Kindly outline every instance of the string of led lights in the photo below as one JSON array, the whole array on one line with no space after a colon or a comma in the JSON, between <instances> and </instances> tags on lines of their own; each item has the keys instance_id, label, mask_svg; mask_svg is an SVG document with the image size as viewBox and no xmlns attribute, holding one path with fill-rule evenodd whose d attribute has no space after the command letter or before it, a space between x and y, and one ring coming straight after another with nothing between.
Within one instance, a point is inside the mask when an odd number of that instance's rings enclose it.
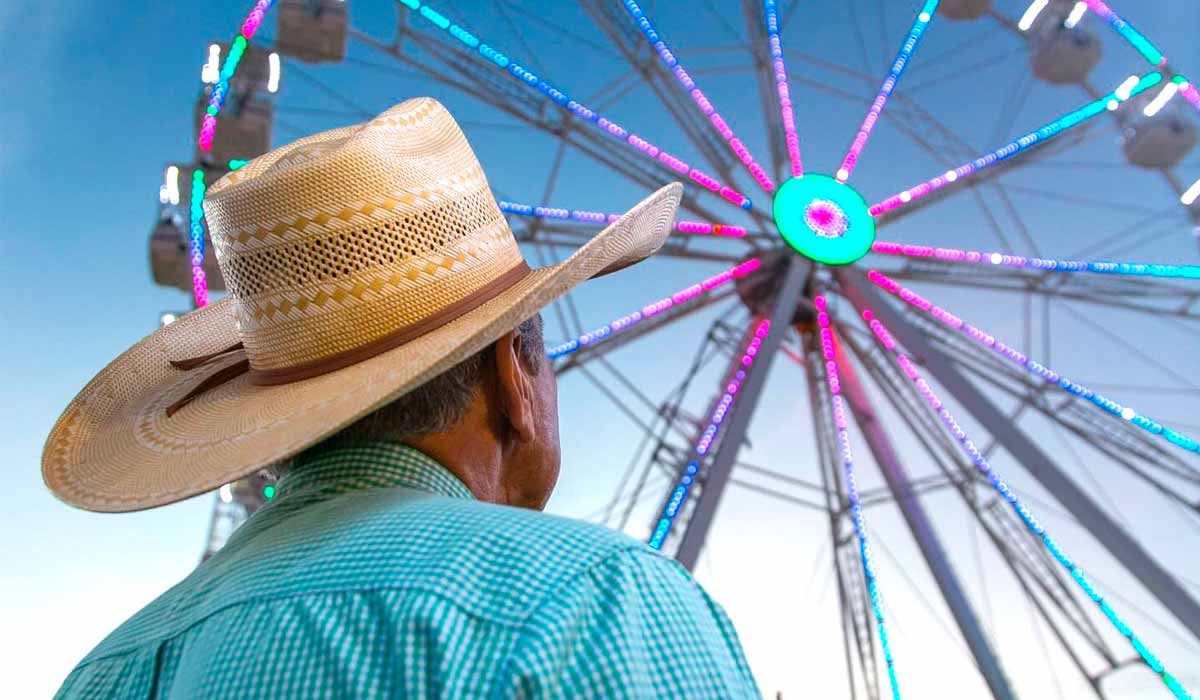
<instances>
[{"instance_id":1,"label":"string of led lights","mask_svg":"<svg viewBox=\"0 0 1200 700\"><path fill-rule=\"evenodd\" d=\"M475 35L420 0L399 0L399 2L479 55L485 58L489 64L499 68L604 133L625 143L644 156L654 159L745 210L750 210L753 205L750 199L736 190L722 184L710 175L689 165L681 159L651 143L575 100L543 78L532 72L495 47L484 42Z\"/></svg>"},{"instance_id":2,"label":"string of led lights","mask_svg":"<svg viewBox=\"0 0 1200 700\"><path fill-rule=\"evenodd\" d=\"M1082 0L1082 2L1109 25L1136 50L1140 53L1151 66L1161 70L1168 69L1168 61L1164 54L1144 35L1137 30L1124 18L1111 9L1103 0ZM1193 108L1200 112L1200 92L1183 74L1173 73L1172 82L1179 85L1179 92Z\"/></svg>"},{"instance_id":3,"label":"string of led lights","mask_svg":"<svg viewBox=\"0 0 1200 700\"><path fill-rule=\"evenodd\" d=\"M791 165L791 173L793 177L802 177L804 173L794 112L781 42L780 21L776 0L764 0L764 18L779 101L782 121L785 133L785 141Z\"/></svg>"},{"instance_id":4,"label":"string of led lights","mask_svg":"<svg viewBox=\"0 0 1200 700\"><path fill-rule=\"evenodd\" d=\"M210 152L220 112L230 89L230 84L236 73L249 42L257 31L266 13L275 0L257 0L241 25L239 33L234 39L224 61L217 80L212 86L210 95L201 124L197 145L205 153ZM208 304L208 288L206 275L204 271L204 251L203 197L206 189L202 167L193 172L192 198L189 213L189 251L192 270L194 304L198 308Z\"/></svg>"},{"instance_id":5,"label":"string of led lights","mask_svg":"<svg viewBox=\"0 0 1200 700\"><path fill-rule=\"evenodd\" d=\"M681 474L658 522L648 541L649 546L657 550L661 548L685 502L700 466L700 462L707 454L731 408L746 377L757 356L759 347L770 330L770 320L765 318L757 321L752 335L745 347L739 362L741 366L728 377L724 393L711 413L709 424L694 447L693 456Z\"/></svg>"},{"instance_id":6,"label":"string of led lights","mask_svg":"<svg viewBox=\"0 0 1200 700\"><path fill-rule=\"evenodd\" d=\"M561 220L567 220L600 225L611 223L619 218L618 214L554 207L538 206L502 200L497 203L502 212L526 217ZM727 237L744 237L747 232L746 228L727 224L720 224L683 220L677 220L674 225L674 230L681 233Z\"/></svg>"},{"instance_id":7,"label":"string of led lights","mask_svg":"<svg viewBox=\"0 0 1200 700\"><path fill-rule=\"evenodd\" d=\"M1162 67L1166 65L1166 57L1155 47L1151 41L1137 30L1126 20L1115 12L1103 0L1083 0L1089 9L1106 22L1115 30L1130 44L1154 67Z\"/></svg>"},{"instance_id":8,"label":"string of led lights","mask_svg":"<svg viewBox=\"0 0 1200 700\"><path fill-rule=\"evenodd\" d=\"M210 152L218 117L229 91L230 84L238 68L250 41L254 36L267 12L273 4L275 0L257 0L240 27L240 32L233 40L220 72L219 79L213 86L202 122L197 144L203 152Z\"/></svg>"},{"instance_id":9,"label":"string of led lights","mask_svg":"<svg viewBox=\"0 0 1200 700\"><path fill-rule=\"evenodd\" d=\"M1121 103L1161 82L1163 77L1156 71L1140 77L1133 75L1113 91L987 154L936 177L926 182L903 191L871 206L869 211L872 216L878 216L906 205L960 179L970 177L981 171L1082 124L1107 110L1115 110Z\"/></svg>"},{"instance_id":10,"label":"string of led lights","mask_svg":"<svg viewBox=\"0 0 1200 700\"><path fill-rule=\"evenodd\" d=\"M205 257L203 211L202 204L206 191L206 184L204 180L204 168L193 169L189 211L189 258L191 263L194 301L197 309L208 304L208 288L204 264Z\"/></svg>"},{"instance_id":11,"label":"string of led lights","mask_svg":"<svg viewBox=\"0 0 1200 700\"><path fill-rule=\"evenodd\" d=\"M873 283L914 307L920 309L948 327L958 330L974 341L995 351L1003 357L1049 383L1055 384L1065 391L1082 398L1113 415L1123 419L1183 449L1200 454L1200 443L1149 418L1133 408L1087 388L1024 354L990 334L968 323L942 307L937 306L917 293L901 285L877 270L870 270L866 276Z\"/></svg>"},{"instance_id":12,"label":"string of led lights","mask_svg":"<svg viewBox=\"0 0 1200 700\"><path fill-rule=\"evenodd\" d=\"M760 187L767 193L774 191L775 184L721 115L715 109L709 98L698 86L664 41L649 18L634 0L622 0L623 6L664 63L718 132L734 154L747 168Z\"/></svg>"},{"instance_id":13,"label":"string of led lights","mask_svg":"<svg viewBox=\"0 0 1200 700\"><path fill-rule=\"evenodd\" d=\"M575 352L580 349L628 328L678 305L685 303L728 283L745 276L758 269L761 264L759 259L750 259L699 283L691 285L669 296L643 306L641 309L625 315L596 329L547 349L547 354L550 359L555 359Z\"/></svg>"},{"instance_id":14,"label":"string of led lights","mask_svg":"<svg viewBox=\"0 0 1200 700\"><path fill-rule=\"evenodd\" d=\"M857 162L891 95L904 72L923 35L936 12L940 0L926 0L911 27L909 32L864 119L836 175L837 180L844 183L848 180L856 166Z\"/></svg>"},{"instance_id":15,"label":"string of led lights","mask_svg":"<svg viewBox=\"0 0 1200 700\"><path fill-rule=\"evenodd\" d=\"M1128 262L1063 260L1020 256L996 252L982 252L949 248L907 244L877 240L872 244L871 251L880 254L920 259L934 259L945 261L1061 272L1088 272L1092 273L1171 278L1200 279L1200 266Z\"/></svg>"},{"instance_id":16,"label":"string of led lights","mask_svg":"<svg viewBox=\"0 0 1200 700\"><path fill-rule=\"evenodd\" d=\"M837 434L838 443L846 479L846 488L853 525L859 545L859 553L866 579L869 596L879 635L894 700L901 697L883 611L882 597L879 590L858 489L848 429L844 400L841 394L841 387L835 348L835 341L827 308L827 301L825 295L815 295L814 300L817 315L822 353L825 363L825 372Z\"/></svg>"},{"instance_id":17,"label":"string of led lights","mask_svg":"<svg viewBox=\"0 0 1200 700\"><path fill-rule=\"evenodd\" d=\"M1079 587L1100 609L1116 630L1120 633L1177 698L1184 700L1192 697L1173 675L1166 671L1161 662L1113 609L1103 595L1093 585L1085 573L1049 534L1038 520L997 472L992 467L983 453L967 435L953 416L919 372L915 364L901 351L889 330L876 318L870 309L862 309L862 315L882 346L891 352L901 369L909 378L948 431L952 435L995 491L1005 499L1032 534L1041 541L1056 561L1065 568Z\"/></svg>"}]
</instances>

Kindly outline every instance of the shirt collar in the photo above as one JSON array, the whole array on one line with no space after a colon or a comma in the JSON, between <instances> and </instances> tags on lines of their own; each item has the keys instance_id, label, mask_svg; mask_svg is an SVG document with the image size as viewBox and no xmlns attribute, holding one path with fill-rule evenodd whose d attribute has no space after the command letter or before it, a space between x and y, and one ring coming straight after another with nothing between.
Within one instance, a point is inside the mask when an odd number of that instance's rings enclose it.
<instances>
[{"instance_id":1,"label":"shirt collar","mask_svg":"<svg viewBox=\"0 0 1200 700\"><path fill-rule=\"evenodd\" d=\"M417 449L397 443L377 442L364 445L329 450L309 458L298 458L278 484L279 501L290 500L289 494L330 497L349 492L378 488L399 487L428 492L445 497L469 499L476 498L465 484L434 459Z\"/></svg>"}]
</instances>

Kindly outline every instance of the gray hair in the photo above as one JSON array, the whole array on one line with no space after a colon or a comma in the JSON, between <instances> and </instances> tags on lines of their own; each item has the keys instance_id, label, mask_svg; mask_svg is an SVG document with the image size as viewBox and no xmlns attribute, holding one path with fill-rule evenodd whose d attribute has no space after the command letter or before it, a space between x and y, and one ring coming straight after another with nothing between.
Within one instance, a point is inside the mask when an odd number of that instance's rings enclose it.
<instances>
[{"instance_id":1,"label":"gray hair","mask_svg":"<svg viewBox=\"0 0 1200 700\"><path fill-rule=\"evenodd\" d=\"M296 460L314 456L329 450L377 442L400 442L417 436L446 431L464 419L481 379L484 362L493 349L489 346L392 402L367 415L292 458L279 463L270 470L281 477ZM546 363L541 314L525 320L516 329L520 338L520 361L533 374L538 374Z\"/></svg>"}]
</instances>

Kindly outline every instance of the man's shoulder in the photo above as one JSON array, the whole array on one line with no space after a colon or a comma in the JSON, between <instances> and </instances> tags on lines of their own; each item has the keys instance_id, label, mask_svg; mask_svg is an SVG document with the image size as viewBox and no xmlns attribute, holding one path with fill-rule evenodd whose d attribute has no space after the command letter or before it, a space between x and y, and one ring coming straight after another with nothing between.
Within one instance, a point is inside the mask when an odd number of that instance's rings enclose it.
<instances>
[{"instance_id":1,"label":"man's shoulder","mask_svg":"<svg viewBox=\"0 0 1200 700\"><path fill-rule=\"evenodd\" d=\"M645 544L623 533L601 525L532 510L468 500L436 497L406 502L384 492L376 495L370 518L380 529L374 538L370 533L371 527L362 528L359 536L370 540L389 532L416 533L418 538L399 548L383 547L402 559L433 554L441 549L451 561L467 557L473 565L486 566L492 561L503 564L506 570L535 581L559 579L558 572L586 568L618 552L631 551L653 552Z\"/></svg>"},{"instance_id":2,"label":"man's shoulder","mask_svg":"<svg viewBox=\"0 0 1200 700\"><path fill-rule=\"evenodd\" d=\"M379 489L325 502L298 512L295 517L255 535L228 566L240 571L223 584L227 599L250 595L254 597L387 589L442 598L477 615L516 623L523 619L542 596L558 584L621 551L651 551L644 543L603 526L529 510L432 495L401 489Z\"/></svg>"}]
</instances>

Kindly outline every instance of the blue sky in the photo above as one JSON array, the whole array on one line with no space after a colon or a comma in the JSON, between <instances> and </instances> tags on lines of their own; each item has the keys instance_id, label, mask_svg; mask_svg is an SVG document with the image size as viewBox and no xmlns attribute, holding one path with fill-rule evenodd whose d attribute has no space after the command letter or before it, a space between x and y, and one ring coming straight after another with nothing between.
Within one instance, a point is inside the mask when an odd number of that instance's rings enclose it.
<instances>
[{"instance_id":1,"label":"blue sky","mask_svg":"<svg viewBox=\"0 0 1200 700\"><path fill-rule=\"evenodd\" d=\"M249 2L169 3L16 0L0 6L1 73L9 94L0 106L0 304L10 340L0 346L0 437L9 454L0 482L8 496L0 553L6 564L0 583L7 630L0 652L16 669L14 697L43 697L104 633L196 565L213 499L207 496L148 513L106 517L71 510L46 494L37 471L42 441L60 410L98 369L156 325L159 312L187 307L183 293L154 287L149 278L147 244L164 163L188 159L192 146L191 113L207 42L230 38ZM711 544L697 572L737 622L765 691L842 695L840 641L831 589L824 517L735 489L724 503ZM1115 131L1106 124L1071 154L1009 176L1015 202L1043 254L1068 255L1155 211L1163 214L1106 253L1164 262L1197 263L1193 233L1159 179L1123 166ZM1019 43L985 25L937 20L899 91L910 95L979 153L1083 103L1080 92L1027 81L1027 57ZM303 76L313 76L370 113L422 93L441 98L462 120L498 196L539 201L556 144L544 135L529 135L486 106L409 72L393 72L387 58L355 45L352 64L284 70L275 142L356 120ZM784 44L870 77L867 81L800 59L789 61L806 163L817 172L834 170L911 16L915 3L857 3L803 2L785 29ZM1174 388L1175 392L1140 390L1127 399L1163 420L1196 423L1196 329L1081 305L1055 305L1049 338L1035 331L1032 347L1053 352L1054 365L1086 381ZM589 96L627 68L581 9L567 4L480 2L436 5L514 56L536 55L530 64L573 96ZM896 623L896 648L908 686L919 697L953 681L970 697L981 691L920 560L890 506L868 514L887 551L879 565ZM765 136L742 42L742 17L736 12L647 3L665 35L754 154L765 159ZM612 492L640 434L577 373L561 382L565 473L550 509L580 517L598 509ZM1027 616L999 562L985 554L976 559L960 505L945 493L926 496L976 604L1006 654L1006 665L1025 697L1048 697L1053 681ZM1084 445L1066 443L1036 424L1029 428L1161 558L1194 583L1200 580L1196 526ZM816 480L801 371L780 359L757 415L746 460ZM1197 648L1095 543L1065 519L1049 514L1080 559L1136 607L1126 615L1177 669L1196 668ZM595 326L719 270L717 265L660 260L580 290L577 300L585 325ZM710 313L614 354L613 361L657 401L677 379L714 315ZM872 202L942 171L884 119L863 157L855 183ZM1183 69L1200 77L1200 6L1186 0L1117 5ZM886 237L913 242L1000 249L966 194L889 227ZM578 154L568 153L550 205L619 211L644 193ZM1020 298L930 287L927 295L997 334L1020 340L1023 328ZM612 117L688 159L700 160L643 87L604 105ZM1143 65L1091 16L1083 26L1104 38L1105 57L1093 76L1106 90ZM358 0L353 24L374 36L389 37L396 14L387 0ZM1114 697L1143 697L1154 681L1134 670L1112 680ZM1002 452L994 461L1022 488L1044 500L1051 499ZM1168 371L1134 357L1126 346L1079 320L1081 316L1100 323L1168 367ZM686 407L699 414L715 381L716 365L700 376ZM911 439L896 439L916 475L931 472ZM1086 697L1077 676L1062 670L1063 697ZM1194 152L1179 170L1189 183L1200 176L1200 154ZM630 533L644 536L652 505L631 520ZM1001 222L1016 252L1028 254L1008 217ZM861 444L864 484L881 483ZM801 83L810 79L850 94L843 100ZM1024 2L997 0L997 9L1018 16ZM708 250L742 250L729 241L710 241ZM707 204L742 224L735 211L713 200ZM851 6L859 13L863 51L854 28ZM559 340L564 331L552 321L547 340Z\"/></svg>"}]
</instances>

